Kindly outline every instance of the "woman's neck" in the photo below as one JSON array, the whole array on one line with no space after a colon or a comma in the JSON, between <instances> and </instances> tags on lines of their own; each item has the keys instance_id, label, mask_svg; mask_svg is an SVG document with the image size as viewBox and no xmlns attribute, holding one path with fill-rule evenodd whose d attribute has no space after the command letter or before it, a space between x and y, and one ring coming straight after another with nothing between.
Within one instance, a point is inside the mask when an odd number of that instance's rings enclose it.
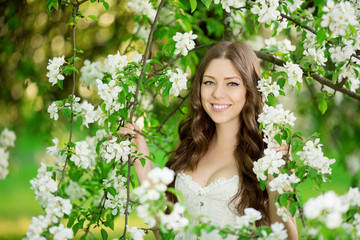
<instances>
[{"instance_id":1,"label":"woman's neck","mask_svg":"<svg viewBox=\"0 0 360 240\"><path fill-rule=\"evenodd\" d=\"M235 148L237 144L237 136L239 128L239 126L231 126L222 124L218 124L217 126L216 124L216 130L212 143L213 147L219 147L225 149L230 148L228 147Z\"/></svg>"}]
</instances>

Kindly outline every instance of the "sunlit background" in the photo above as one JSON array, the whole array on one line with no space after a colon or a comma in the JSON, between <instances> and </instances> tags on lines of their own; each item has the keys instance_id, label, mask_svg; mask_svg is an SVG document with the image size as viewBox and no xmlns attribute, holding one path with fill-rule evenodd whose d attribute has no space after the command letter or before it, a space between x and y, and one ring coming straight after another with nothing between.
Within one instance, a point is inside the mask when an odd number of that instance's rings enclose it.
<instances>
[{"instance_id":1,"label":"sunlit background","mask_svg":"<svg viewBox=\"0 0 360 240\"><path fill-rule=\"evenodd\" d=\"M41 161L50 161L45 148L51 145L52 136L67 139L70 125L62 118L55 122L49 119L47 107L53 100L65 98L70 93L71 82L64 82L64 91L59 91L58 87L52 87L45 75L48 58L65 55L70 57L72 49L69 39L71 31L66 22L70 15L69 9L57 11L50 15L45 10L46 1L27 0L27 1L14 0L2 3L0 18L0 131L6 127L16 132L15 149L10 150L9 174L5 180L0 180L0 239L20 239L28 229L32 216L37 216L44 213L30 188L30 179L34 178ZM285 108L291 109L298 118L296 128L307 136L316 131L320 133L326 155L337 160L333 167L333 183L327 183L325 189L332 189L339 194L345 193L350 186L359 186L360 152L359 148L360 136L360 104L354 100L346 98L341 94L337 94L329 102L329 109L323 116L316 108L316 88L321 87L314 84L309 87L304 86L300 95L293 93L281 98ZM76 41L79 49L83 50L82 59L98 60L125 48L129 40L124 37L133 33L133 15L125 8L126 2L118 0L109 0L110 10L106 12L101 4L83 4L84 15L96 15L98 22L91 19L79 21ZM96 92L77 84L76 95L89 100ZM310 187L313 183L309 182L300 190L306 198L315 196L318 192ZM120 218L116 223L115 231L110 237L120 236L122 222ZM135 44L141 49L145 46L143 40L137 40ZM130 224L142 224L138 218L132 218ZM263 43L263 39L258 38L257 42ZM79 61L78 66L83 64Z\"/></svg>"}]
</instances>

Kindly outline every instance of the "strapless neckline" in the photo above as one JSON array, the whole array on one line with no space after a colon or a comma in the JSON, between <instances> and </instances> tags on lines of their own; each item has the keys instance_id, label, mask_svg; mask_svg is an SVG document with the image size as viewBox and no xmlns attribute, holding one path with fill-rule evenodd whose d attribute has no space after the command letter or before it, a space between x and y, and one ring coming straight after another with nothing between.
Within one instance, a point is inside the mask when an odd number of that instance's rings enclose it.
<instances>
[{"instance_id":1,"label":"strapless neckline","mask_svg":"<svg viewBox=\"0 0 360 240\"><path fill-rule=\"evenodd\" d=\"M178 173L178 177L180 176L184 178L188 184L190 184L197 189L201 190L202 193L208 189L211 189L218 186L228 182L230 182L235 179L237 179L238 181L239 176L237 175L236 174L231 177L222 177L215 179L205 186L200 185L199 183L193 180L192 176L187 174L183 171L182 171Z\"/></svg>"}]
</instances>

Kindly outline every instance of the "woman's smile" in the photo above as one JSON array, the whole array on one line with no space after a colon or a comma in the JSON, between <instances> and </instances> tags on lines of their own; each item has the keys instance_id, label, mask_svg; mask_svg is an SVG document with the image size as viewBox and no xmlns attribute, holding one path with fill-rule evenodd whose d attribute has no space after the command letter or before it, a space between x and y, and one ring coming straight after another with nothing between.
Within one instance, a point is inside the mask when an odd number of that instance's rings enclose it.
<instances>
[{"instance_id":1,"label":"woman's smile","mask_svg":"<svg viewBox=\"0 0 360 240\"><path fill-rule=\"evenodd\" d=\"M226 124L236 129L239 125L239 115L241 112L246 100L246 88L242 80L240 73L229 59L213 59L208 65L204 73L201 86L201 99L202 105L205 111L214 122L216 124Z\"/></svg>"}]
</instances>

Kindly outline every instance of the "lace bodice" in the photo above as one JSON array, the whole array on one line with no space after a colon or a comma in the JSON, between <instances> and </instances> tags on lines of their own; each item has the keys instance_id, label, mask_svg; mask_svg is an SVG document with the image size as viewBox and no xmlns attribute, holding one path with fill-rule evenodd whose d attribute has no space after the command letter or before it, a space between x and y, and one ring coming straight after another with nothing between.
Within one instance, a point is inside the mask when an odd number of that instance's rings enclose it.
<instances>
[{"instance_id":1,"label":"lace bodice","mask_svg":"<svg viewBox=\"0 0 360 240\"><path fill-rule=\"evenodd\" d=\"M198 218L201 217L206 221L210 221L214 224L222 227L226 225L232 225L234 224L237 213L234 207L234 201L229 206L229 203L238 190L239 182L239 176L235 175L230 178L220 178L215 180L205 187L203 187L193 180L192 177L182 172L177 174L175 182L175 188L179 190L184 196L184 203L191 216L192 224L198 224L199 222ZM192 240L199 239L195 236L188 232L179 233L175 238L177 240ZM202 235L201 240L215 240L222 239L215 230L207 235ZM230 236L226 239L236 239L236 236Z\"/></svg>"}]
</instances>

